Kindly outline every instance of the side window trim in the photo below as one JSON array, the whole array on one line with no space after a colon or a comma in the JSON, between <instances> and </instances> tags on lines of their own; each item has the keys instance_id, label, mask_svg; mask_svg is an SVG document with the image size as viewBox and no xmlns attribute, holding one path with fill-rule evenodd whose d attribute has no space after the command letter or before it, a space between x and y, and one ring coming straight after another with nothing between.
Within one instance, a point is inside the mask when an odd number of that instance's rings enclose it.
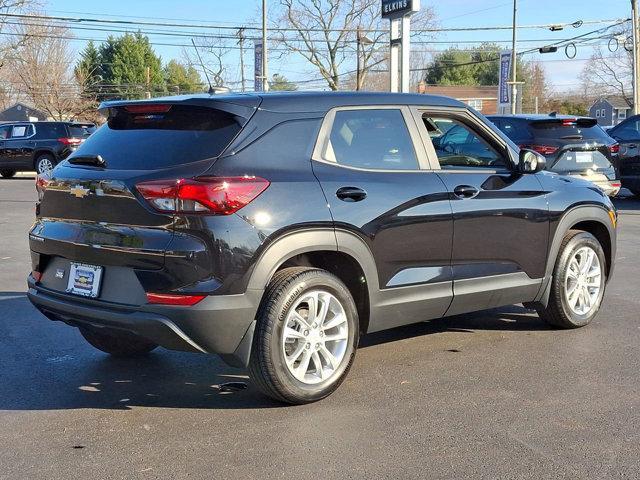
<instances>
[{"instance_id":1,"label":"side window trim","mask_svg":"<svg viewBox=\"0 0 640 480\"><path fill-rule=\"evenodd\" d=\"M318 135L312 156L312 160L327 163L349 169L379 172L394 172L398 173L430 170L429 159L427 152L414 118L408 106L404 105L361 105L359 106L352 106L336 107L327 112L324 119ZM355 111L357 110L396 110L400 111L411 139L418 164L418 169L405 170L385 169L369 169L344 165L338 163L330 141L330 137L337 111Z\"/></svg>"},{"instance_id":2,"label":"side window trim","mask_svg":"<svg viewBox=\"0 0 640 480\"><path fill-rule=\"evenodd\" d=\"M433 108L418 106L411 109L424 143L431 146L427 150L429 153L429 160L433 170L442 170L433 144L424 124L423 119L423 114L444 116L458 121L467 126L485 141L500 154L504 156L509 165L507 169L513 171L516 166L516 161L513 157L507 143L488 127L478 120L465 109L459 108ZM491 167L474 167L473 169L487 173L492 172L496 173L504 170ZM474 170L466 169L447 169L447 172L463 172L468 173Z\"/></svg>"}]
</instances>

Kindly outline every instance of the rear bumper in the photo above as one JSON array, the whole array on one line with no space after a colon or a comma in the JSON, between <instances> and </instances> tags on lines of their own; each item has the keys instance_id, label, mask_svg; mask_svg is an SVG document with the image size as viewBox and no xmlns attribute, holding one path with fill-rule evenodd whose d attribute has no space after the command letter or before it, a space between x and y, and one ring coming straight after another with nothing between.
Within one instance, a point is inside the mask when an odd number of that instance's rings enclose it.
<instances>
[{"instance_id":1,"label":"rear bumper","mask_svg":"<svg viewBox=\"0 0 640 480\"><path fill-rule=\"evenodd\" d=\"M199 303L190 307L160 306L154 305L132 306L122 305L81 298L46 289L38 286L30 276L28 282L28 298L37 309L51 320L62 321L76 327L82 326L97 329L112 329L128 331L168 349L196 352L220 354L227 363L235 366L246 365L252 339L254 318L262 295L262 291L250 290L241 295L209 296Z\"/></svg>"}]
</instances>

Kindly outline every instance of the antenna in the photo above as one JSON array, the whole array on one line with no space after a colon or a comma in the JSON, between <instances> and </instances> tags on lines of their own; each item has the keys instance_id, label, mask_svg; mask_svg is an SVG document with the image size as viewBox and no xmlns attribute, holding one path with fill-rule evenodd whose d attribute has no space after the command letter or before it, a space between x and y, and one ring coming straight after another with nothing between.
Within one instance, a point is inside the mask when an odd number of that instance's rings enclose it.
<instances>
[{"instance_id":1,"label":"antenna","mask_svg":"<svg viewBox=\"0 0 640 480\"><path fill-rule=\"evenodd\" d=\"M215 92L210 80L208 74L201 57L198 49L193 39L191 37L191 41L193 45L201 66L205 75L209 88L208 93L210 94L214 94Z\"/></svg>"}]
</instances>

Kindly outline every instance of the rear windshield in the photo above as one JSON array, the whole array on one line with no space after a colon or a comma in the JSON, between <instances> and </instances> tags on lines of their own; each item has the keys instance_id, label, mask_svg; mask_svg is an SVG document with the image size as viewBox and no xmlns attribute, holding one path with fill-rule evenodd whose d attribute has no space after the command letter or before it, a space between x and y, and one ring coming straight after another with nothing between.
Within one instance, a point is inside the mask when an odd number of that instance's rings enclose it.
<instances>
[{"instance_id":1,"label":"rear windshield","mask_svg":"<svg viewBox=\"0 0 640 480\"><path fill-rule=\"evenodd\" d=\"M586 119L578 119L572 122L567 120L558 119L542 120L537 120L530 123L533 133L536 138L546 138L562 140L591 140L606 144L612 143L611 139L597 123L594 119L584 118Z\"/></svg>"},{"instance_id":2,"label":"rear windshield","mask_svg":"<svg viewBox=\"0 0 640 480\"><path fill-rule=\"evenodd\" d=\"M167 111L144 112L139 110L127 111L125 106L113 109L107 123L100 128L86 140L78 150L76 155L101 155L109 169L149 170L166 168L195 162L220 155L242 128L241 118L226 112L205 107L182 105L171 105Z\"/></svg>"},{"instance_id":3,"label":"rear windshield","mask_svg":"<svg viewBox=\"0 0 640 480\"><path fill-rule=\"evenodd\" d=\"M71 137L78 138L84 138L89 136L96 131L95 125L69 125L69 132Z\"/></svg>"},{"instance_id":4,"label":"rear windshield","mask_svg":"<svg viewBox=\"0 0 640 480\"><path fill-rule=\"evenodd\" d=\"M595 172L614 169L611 164L604 154L596 150L592 151L570 151L564 152L558 160L552 165L551 170L555 172L563 174L576 173L582 173L591 170Z\"/></svg>"}]
</instances>

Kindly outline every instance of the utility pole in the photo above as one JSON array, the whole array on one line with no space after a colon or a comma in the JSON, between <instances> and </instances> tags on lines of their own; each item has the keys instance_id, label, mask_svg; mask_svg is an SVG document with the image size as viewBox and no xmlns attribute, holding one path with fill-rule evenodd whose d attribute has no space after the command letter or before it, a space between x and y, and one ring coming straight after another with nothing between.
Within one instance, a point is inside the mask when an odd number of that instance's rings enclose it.
<instances>
[{"instance_id":1,"label":"utility pole","mask_svg":"<svg viewBox=\"0 0 640 480\"><path fill-rule=\"evenodd\" d=\"M240 28L238 31L238 35L239 39L238 43L240 48L240 59L241 81L241 85L242 93L246 91L245 75L244 60L244 39L245 41L244 32L244 28Z\"/></svg>"},{"instance_id":2,"label":"utility pole","mask_svg":"<svg viewBox=\"0 0 640 480\"><path fill-rule=\"evenodd\" d=\"M150 68L148 65L146 68L146 92L145 96L148 100L149 99L151 98L150 85Z\"/></svg>"},{"instance_id":3,"label":"utility pole","mask_svg":"<svg viewBox=\"0 0 640 480\"><path fill-rule=\"evenodd\" d=\"M267 0L262 0L262 65L263 87L263 91L266 92L269 90L269 85L268 78L269 80L268 69L268 58L267 35Z\"/></svg>"},{"instance_id":4,"label":"utility pole","mask_svg":"<svg viewBox=\"0 0 640 480\"><path fill-rule=\"evenodd\" d=\"M517 0L514 0L513 5L513 26L512 39L511 78L511 114L516 114L517 104L517 67L516 45L517 41Z\"/></svg>"},{"instance_id":5,"label":"utility pole","mask_svg":"<svg viewBox=\"0 0 640 480\"><path fill-rule=\"evenodd\" d=\"M632 10L632 14L633 50L633 110L634 114L638 114L640 111L640 64L639 66L640 58L640 26L639 21L638 0L631 0Z\"/></svg>"}]
</instances>

